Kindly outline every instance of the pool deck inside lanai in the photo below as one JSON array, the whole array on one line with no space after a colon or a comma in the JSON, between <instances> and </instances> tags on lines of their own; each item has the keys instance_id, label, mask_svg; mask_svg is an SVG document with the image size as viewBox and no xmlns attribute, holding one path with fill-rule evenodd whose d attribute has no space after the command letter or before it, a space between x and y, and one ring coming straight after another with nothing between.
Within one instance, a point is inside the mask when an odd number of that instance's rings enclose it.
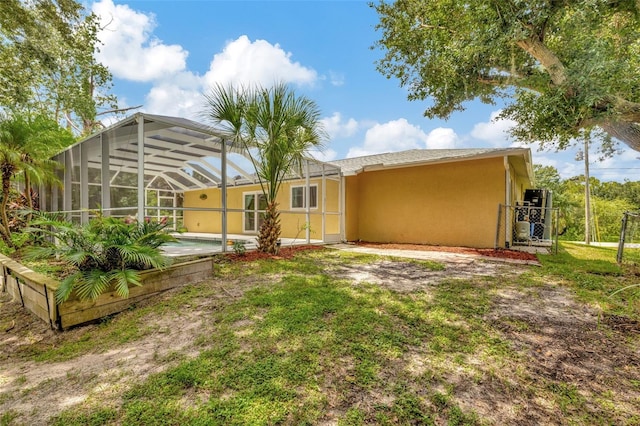
<instances>
[{"instance_id":1,"label":"pool deck inside lanai","mask_svg":"<svg viewBox=\"0 0 640 426\"><path fill-rule=\"evenodd\" d=\"M163 246L162 249L167 256L172 257L195 255L217 254L223 251L220 242L222 238L222 234L208 233L185 232L173 234L180 240L187 241L195 244L181 245L171 245ZM247 250L255 250L257 247L256 235L231 234L227 234L227 241L244 241ZM323 240L312 239L308 242L304 236L300 238L281 238L281 247L286 247L294 245L317 244L324 244ZM229 244L226 248L226 252L233 252L233 246Z\"/></svg>"}]
</instances>

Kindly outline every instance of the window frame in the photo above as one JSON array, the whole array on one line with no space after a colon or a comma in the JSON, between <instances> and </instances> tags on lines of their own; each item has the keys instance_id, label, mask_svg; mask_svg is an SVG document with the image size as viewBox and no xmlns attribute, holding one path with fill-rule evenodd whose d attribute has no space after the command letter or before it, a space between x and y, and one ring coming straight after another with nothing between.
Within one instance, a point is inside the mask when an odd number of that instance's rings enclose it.
<instances>
[{"instance_id":1,"label":"window frame","mask_svg":"<svg viewBox=\"0 0 640 426\"><path fill-rule=\"evenodd\" d=\"M290 210L307 210L306 189L307 185L290 185ZM309 207L310 210L318 210L318 184L309 184L311 199L315 200L315 204ZM302 187L302 207L296 207L293 205L294 201L294 190ZM310 189L315 187L315 197L313 197L313 193Z\"/></svg>"},{"instance_id":2,"label":"window frame","mask_svg":"<svg viewBox=\"0 0 640 426\"><path fill-rule=\"evenodd\" d=\"M242 233L245 234L255 235L255 234L259 233L261 223L264 218L265 209L260 210L260 201L265 199L265 197L262 191L247 191L242 193L243 206L242 221ZM246 213L254 214L254 229L247 229L246 224ZM247 209L246 200L246 195L252 195L254 198L254 209Z\"/></svg>"}]
</instances>

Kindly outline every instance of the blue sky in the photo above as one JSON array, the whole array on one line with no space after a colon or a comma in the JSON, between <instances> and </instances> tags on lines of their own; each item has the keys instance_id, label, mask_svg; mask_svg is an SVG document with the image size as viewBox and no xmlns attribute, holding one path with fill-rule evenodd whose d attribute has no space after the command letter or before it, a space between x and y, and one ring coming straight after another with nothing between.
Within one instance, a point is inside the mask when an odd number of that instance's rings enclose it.
<instances>
[{"instance_id":1,"label":"blue sky","mask_svg":"<svg viewBox=\"0 0 640 426\"><path fill-rule=\"evenodd\" d=\"M375 62L384 53L371 48L377 39L377 14L364 1L214 1L100 0L89 5L100 17L104 28L99 36L103 43L97 58L110 69L114 77L113 93L117 95L122 106L144 105L139 111L159 114L180 116L202 121L203 95L214 83L258 83L267 85L277 80L287 82L298 92L316 101L323 113L323 121L330 137L324 150L316 155L325 160L417 148L513 147L506 133L511 123L493 120L502 105L484 105L479 102L469 103L467 110L453 115L448 121L427 119L422 115L429 101L407 101L406 92L395 79L388 80L375 69ZM622 153L613 158L591 164L591 175L603 180L640 180L640 154L621 145ZM555 166L565 178L584 173L584 164L574 160L577 148L560 153L537 151L536 144L531 144L535 163Z\"/></svg>"}]
</instances>

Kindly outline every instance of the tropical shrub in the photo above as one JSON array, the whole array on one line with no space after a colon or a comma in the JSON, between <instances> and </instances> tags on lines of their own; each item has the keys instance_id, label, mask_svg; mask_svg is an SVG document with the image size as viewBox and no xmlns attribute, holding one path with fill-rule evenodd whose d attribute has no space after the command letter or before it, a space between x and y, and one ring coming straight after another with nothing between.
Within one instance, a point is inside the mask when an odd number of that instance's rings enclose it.
<instances>
[{"instance_id":1,"label":"tropical shrub","mask_svg":"<svg viewBox=\"0 0 640 426\"><path fill-rule=\"evenodd\" d=\"M254 167L266 202L266 206L257 241L259 251L276 255L281 231L277 199L281 184L294 172L302 176L302 166L309 150L321 148L326 136L319 108L315 102L304 96L296 96L295 92L282 82L269 88L255 87L251 88L216 85L206 97L207 103L205 114L216 127L216 130L237 147L242 148Z\"/></svg>"},{"instance_id":2,"label":"tropical shrub","mask_svg":"<svg viewBox=\"0 0 640 426\"><path fill-rule=\"evenodd\" d=\"M143 270L166 267L171 261L161 253L160 247L165 243L177 240L166 232L167 223L146 220L142 222L132 219L123 219L98 215L85 225L79 225L70 223L55 215L40 213L33 222L33 231L42 232L51 237L51 241L40 246L29 247L26 251L26 258L36 258L55 257L67 263L71 268L72 272L62 280L55 297L59 303L66 301L74 290L80 299L88 299L95 300L100 294L113 287L118 295L124 298L128 297L130 285L141 285L139 272Z\"/></svg>"}]
</instances>

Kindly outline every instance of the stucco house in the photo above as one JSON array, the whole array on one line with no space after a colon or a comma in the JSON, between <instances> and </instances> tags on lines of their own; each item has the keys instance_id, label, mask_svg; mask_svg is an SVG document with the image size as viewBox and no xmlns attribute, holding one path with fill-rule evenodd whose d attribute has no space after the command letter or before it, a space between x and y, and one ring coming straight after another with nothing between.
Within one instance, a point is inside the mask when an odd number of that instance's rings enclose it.
<instances>
[{"instance_id":1,"label":"stucco house","mask_svg":"<svg viewBox=\"0 0 640 426\"><path fill-rule=\"evenodd\" d=\"M533 176L530 150L525 148L477 149L413 150L332 161L325 163L310 159L282 185L278 199L283 238L329 242L348 241L394 242L476 247L492 247L510 242L510 232L496 233L498 205L510 205L523 200L524 191L531 187ZM184 231L221 238L223 248L230 235L251 238L258 232L263 205L260 185L244 153L208 126L181 118L138 113L80 141L55 157L64 167L59 171L63 187L41 188L41 206L47 210L65 212L72 221L85 222L99 209L105 214L121 216L134 215L140 220L165 217Z\"/></svg>"},{"instance_id":2,"label":"stucco house","mask_svg":"<svg viewBox=\"0 0 640 426\"><path fill-rule=\"evenodd\" d=\"M340 168L344 180L345 196L344 216L345 222L345 239L349 241L392 242L475 247L493 247L496 242L496 222L499 205L512 205L523 202L524 191L532 185L533 175L530 149L525 148L501 149L420 149L340 160L330 163ZM504 246L505 235L499 237L498 244Z\"/></svg>"}]
</instances>

